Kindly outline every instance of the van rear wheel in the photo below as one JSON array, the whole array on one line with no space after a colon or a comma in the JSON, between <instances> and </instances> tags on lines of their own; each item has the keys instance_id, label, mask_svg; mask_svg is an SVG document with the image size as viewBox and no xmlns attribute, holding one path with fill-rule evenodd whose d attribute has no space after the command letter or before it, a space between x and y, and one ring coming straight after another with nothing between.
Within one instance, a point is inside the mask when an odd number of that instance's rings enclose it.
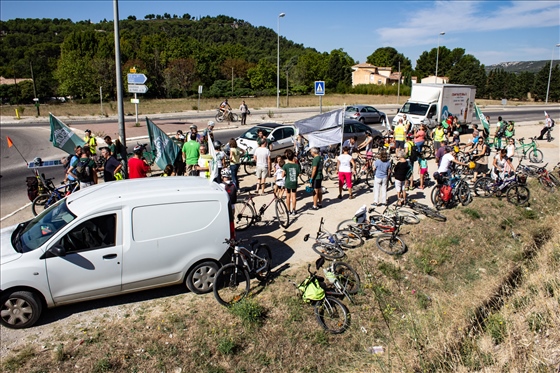
<instances>
[{"instance_id":1,"label":"van rear wheel","mask_svg":"<svg viewBox=\"0 0 560 373\"><path fill-rule=\"evenodd\" d=\"M185 284L190 291L196 294L202 294L207 293L212 291L213 287L214 280L218 270L218 265L214 262L210 261L206 261L196 265L189 273L186 279Z\"/></svg>"}]
</instances>

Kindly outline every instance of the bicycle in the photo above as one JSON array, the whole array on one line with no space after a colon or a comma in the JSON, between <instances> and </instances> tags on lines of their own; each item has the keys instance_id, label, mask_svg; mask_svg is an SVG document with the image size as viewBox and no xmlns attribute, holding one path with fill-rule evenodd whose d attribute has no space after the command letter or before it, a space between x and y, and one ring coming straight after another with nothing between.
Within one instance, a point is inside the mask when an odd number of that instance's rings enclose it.
<instances>
[{"instance_id":1,"label":"bicycle","mask_svg":"<svg viewBox=\"0 0 560 373\"><path fill-rule=\"evenodd\" d=\"M415 200L408 200L408 207L414 211L437 221L445 222L447 220L446 216L442 214L436 209L431 208L427 205L419 203Z\"/></svg>"},{"instance_id":2,"label":"bicycle","mask_svg":"<svg viewBox=\"0 0 560 373\"><path fill-rule=\"evenodd\" d=\"M546 168L548 163L541 167L537 171L537 179L539 183L545 190L550 192L554 192L556 187L560 187L560 181L553 173L549 173Z\"/></svg>"},{"instance_id":3,"label":"bicycle","mask_svg":"<svg viewBox=\"0 0 560 373\"><path fill-rule=\"evenodd\" d=\"M244 169L245 172L250 175L255 173L256 167L256 163L251 153L253 149L251 148L253 147L247 147L244 153L241 155L240 160L240 165L243 165Z\"/></svg>"},{"instance_id":4,"label":"bicycle","mask_svg":"<svg viewBox=\"0 0 560 373\"><path fill-rule=\"evenodd\" d=\"M310 263L307 268L309 276L298 285L294 282L290 281L298 290L303 300L312 304L314 308L314 312L317 321L322 328L326 331L333 334L339 334L347 330L350 325L350 313L347 307L340 300L335 297L336 293L322 287L316 272L310 272Z\"/></svg>"},{"instance_id":5,"label":"bicycle","mask_svg":"<svg viewBox=\"0 0 560 373\"><path fill-rule=\"evenodd\" d=\"M432 203L437 210L448 209L453 207L460 203L465 206L472 202L472 194L468 183L460 175L456 175L449 178L439 174L439 180L437 185L432 189L431 198ZM443 196L442 189L445 186L450 186L452 189L450 198L446 201Z\"/></svg>"},{"instance_id":6,"label":"bicycle","mask_svg":"<svg viewBox=\"0 0 560 373\"><path fill-rule=\"evenodd\" d=\"M373 211L370 210L370 217L377 221L384 219L391 218L394 216L399 216L403 218L403 223L412 225L413 224L417 224L421 221L416 214L402 209L407 206L403 205L401 206L397 204L393 205L388 205L385 209L381 214L376 212L374 207Z\"/></svg>"},{"instance_id":7,"label":"bicycle","mask_svg":"<svg viewBox=\"0 0 560 373\"><path fill-rule=\"evenodd\" d=\"M218 113L215 116L215 120L218 122L223 122L224 120L230 122L237 122L239 119L238 115L227 109L223 111L219 109L217 109Z\"/></svg>"},{"instance_id":8,"label":"bicycle","mask_svg":"<svg viewBox=\"0 0 560 373\"><path fill-rule=\"evenodd\" d=\"M226 239L224 243L228 244L233 251L231 262L225 265L218 270L214 279L213 288L214 295L216 299L221 305L230 306L240 301L246 297L249 292L250 286L250 276L255 276L259 281L264 282L269 278L272 265L272 257L270 248L266 244L261 244L255 249L253 247L259 243L256 239L250 243L251 249L249 250L238 245L245 240Z\"/></svg>"},{"instance_id":9,"label":"bicycle","mask_svg":"<svg viewBox=\"0 0 560 373\"><path fill-rule=\"evenodd\" d=\"M537 148L538 146L536 141L536 137L530 137L531 143L527 144L524 143L525 138L518 139L518 143L521 145L515 147L515 155L523 159L527 158L527 154L531 163L541 163L543 160L543 155L542 151Z\"/></svg>"},{"instance_id":10,"label":"bicycle","mask_svg":"<svg viewBox=\"0 0 560 373\"><path fill-rule=\"evenodd\" d=\"M234 217L236 230L241 231L245 230L254 223L262 221L262 217L265 211L274 203L276 217L279 223L283 228L287 228L290 224L290 219L287 207L283 199L272 193L272 198L270 202L263 204L257 211L253 195L250 191L245 200L235 204L235 210Z\"/></svg>"},{"instance_id":11,"label":"bicycle","mask_svg":"<svg viewBox=\"0 0 560 373\"><path fill-rule=\"evenodd\" d=\"M332 234L323 228L324 223L324 219L321 217L319 228L314 239L316 241L312 246L313 251L326 259L332 260L339 259L345 256L344 248L355 248L361 246L364 242L362 237L354 231L343 229L338 230L335 234ZM308 241L311 235L307 233L304 237L304 242Z\"/></svg>"},{"instance_id":12,"label":"bicycle","mask_svg":"<svg viewBox=\"0 0 560 373\"><path fill-rule=\"evenodd\" d=\"M328 284L325 281L325 287L334 295L347 298L351 303L355 303L351 295L355 295L359 292L361 284L359 276L355 270L348 264L341 261L333 260L328 267L322 269ZM315 264L317 271L325 264L325 257L319 257Z\"/></svg>"},{"instance_id":13,"label":"bicycle","mask_svg":"<svg viewBox=\"0 0 560 373\"><path fill-rule=\"evenodd\" d=\"M488 198L492 196L502 197L504 194L508 202L518 206L526 204L530 198L530 192L526 185L526 175L519 173L517 173L514 178L510 178L505 180L498 179L496 181L489 177L483 177L477 180L474 186L475 195L482 198Z\"/></svg>"},{"instance_id":14,"label":"bicycle","mask_svg":"<svg viewBox=\"0 0 560 373\"><path fill-rule=\"evenodd\" d=\"M45 210L56 202L63 198L64 198L79 189L79 182L73 181L55 188L46 193L38 195L33 201L31 206L34 216L36 216L41 212L40 207ZM48 186L49 181L52 185L52 179L46 179L47 184Z\"/></svg>"}]
</instances>

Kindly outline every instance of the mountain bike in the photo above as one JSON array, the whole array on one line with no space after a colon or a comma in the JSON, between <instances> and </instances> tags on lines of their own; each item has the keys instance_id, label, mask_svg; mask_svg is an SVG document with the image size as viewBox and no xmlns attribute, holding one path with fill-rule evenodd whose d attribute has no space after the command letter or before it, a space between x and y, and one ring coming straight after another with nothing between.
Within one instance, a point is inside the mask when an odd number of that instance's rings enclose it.
<instances>
[{"instance_id":1,"label":"mountain bike","mask_svg":"<svg viewBox=\"0 0 560 373\"><path fill-rule=\"evenodd\" d=\"M269 277L272 265L272 257L270 248L266 244L261 244L254 248L259 243L256 239L250 243L250 250L238 245L245 240L226 239L224 243L228 244L233 253L231 263L225 265L218 270L214 279L213 288L214 295L216 299L221 305L230 306L240 301L246 297L249 292L251 275L255 277L261 282L265 282Z\"/></svg>"},{"instance_id":2,"label":"mountain bike","mask_svg":"<svg viewBox=\"0 0 560 373\"><path fill-rule=\"evenodd\" d=\"M234 113L230 110L226 110L222 111L219 109L217 109L218 113L215 116L215 120L218 122L223 122L224 120L230 122L237 122L239 119L238 115Z\"/></svg>"},{"instance_id":3,"label":"mountain bike","mask_svg":"<svg viewBox=\"0 0 560 373\"><path fill-rule=\"evenodd\" d=\"M347 298L351 303L355 303L351 295L355 295L359 292L361 284L359 276L355 270L348 264L341 261L333 260L328 267L323 268L323 272L326 280L324 287L333 295ZM318 271L325 263L325 257L319 257L314 265Z\"/></svg>"},{"instance_id":4,"label":"mountain bike","mask_svg":"<svg viewBox=\"0 0 560 373\"><path fill-rule=\"evenodd\" d=\"M266 210L274 203L276 219L283 228L287 228L290 224L290 219L287 207L283 199L278 197L273 193L268 193L272 195L270 202L264 204L257 210L253 195L250 191L244 201L239 201L234 206L235 211L234 214L234 219L236 230L241 231L245 230L254 223L262 221L262 218Z\"/></svg>"},{"instance_id":5,"label":"mountain bike","mask_svg":"<svg viewBox=\"0 0 560 373\"><path fill-rule=\"evenodd\" d=\"M73 181L50 190L50 192L38 195L33 201L31 206L34 216L36 216L44 210L45 210L56 202L74 192L79 189L79 182ZM48 179L47 183L51 180L53 179Z\"/></svg>"},{"instance_id":6,"label":"mountain bike","mask_svg":"<svg viewBox=\"0 0 560 373\"><path fill-rule=\"evenodd\" d=\"M431 198L432 203L437 210L441 210L445 208L449 209L461 203L464 207L472 202L472 194L469 186L465 179L458 175L454 175L449 178L445 176L439 175L439 183L432 189ZM449 186L452 188L451 197L445 202L442 191L442 187Z\"/></svg>"},{"instance_id":7,"label":"mountain bike","mask_svg":"<svg viewBox=\"0 0 560 373\"><path fill-rule=\"evenodd\" d=\"M530 163L541 163L543 160L543 154L541 150L537 149L536 137L530 137L531 143L527 144L524 143L525 138L518 139L519 146L515 146L515 155L519 157L524 159L528 156Z\"/></svg>"},{"instance_id":8,"label":"mountain bike","mask_svg":"<svg viewBox=\"0 0 560 373\"><path fill-rule=\"evenodd\" d=\"M335 297L337 294L328 289L324 289L315 272L311 272L309 263L307 270L310 275L299 284L290 281L298 290L303 300L312 304L314 308L314 313L319 324L325 331L334 334L339 334L344 332L350 325L350 313L347 307L340 300Z\"/></svg>"},{"instance_id":9,"label":"mountain bike","mask_svg":"<svg viewBox=\"0 0 560 373\"><path fill-rule=\"evenodd\" d=\"M550 192L554 192L556 187L560 187L560 181L553 173L549 173L546 168L548 163L544 166L539 168L537 172L537 179L539 183L546 190Z\"/></svg>"},{"instance_id":10,"label":"mountain bike","mask_svg":"<svg viewBox=\"0 0 560 373\"><path fill-rule=\"evenodd\" d=\"M334 234L332 234L323 228L324 223L324 219L321 217L319 228L314 239L316 241L312 246L313 251L326 259L332 260L341 258L345 256L344 248L355 248L361 246L364 242L361 236L356 232L344 229L340 229ZM310 235L308 233L303 237L305 242L309 241Z\"/></svg>"},{"instance_id":11,"label":"mountain bike","mask_svg":"<svg viewBox=\"0 0 560 373\"><path fill-rule=\"evenodd\" d=\"M244 169L245 172L250 175L255 174L256 167L256 163L251 153L253 149L251 148L253 147L247 147L244 153L241 155L240 160L240 165L243 165Z\"/></svg>"},{"instance_id":12,"label":"mountain bike","mask_svg":"<svg viewBox=\"0 0 560 373\"><path fill-rule=\"evenodd\" d=\"M442 214L436 209L432 208L427 205L419 203L415 200L408 200L408 207L416 212L424 215L432 219L443 222L447 220L446 216Z\"/></svg>"},{"instance_id":13,"label":"mountain bike","mask_svg":"<svg viewBox=\"0 0 560 373\"><path fill-rule=\"evenodd\" d=\"M494 196L500 197L505 196L508 202L518 206L526 204L530 198L530 192L526 185L527 176L518 172L514 177L503 180L499 179L495 180L489 177L482 177L477 180L474 185L474 192L476 196L483 198L488 198Z\"/></svg>"}]
</instances>

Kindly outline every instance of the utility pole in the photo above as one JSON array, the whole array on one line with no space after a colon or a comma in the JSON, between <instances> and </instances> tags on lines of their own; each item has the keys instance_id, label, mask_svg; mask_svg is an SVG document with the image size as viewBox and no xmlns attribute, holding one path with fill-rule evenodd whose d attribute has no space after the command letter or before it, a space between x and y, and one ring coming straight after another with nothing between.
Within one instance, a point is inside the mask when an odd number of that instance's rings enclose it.
<instances>
[{"instance_id":1,"label":"utility pole","mask_svg":"<svg viewBox=\"0 0 560 373\"><path fill-rule=\"evenodd\" d=\"M123 94L123 88L120 53L120 40L119 23L118 0L113 0L114 26L115 59L116 74L117 96L118 119L120 140L122 144L121 154L123 162L123 171L126 179L128 177L128 168L126 140L125 129Z\"/></svg>"}]
</instances>

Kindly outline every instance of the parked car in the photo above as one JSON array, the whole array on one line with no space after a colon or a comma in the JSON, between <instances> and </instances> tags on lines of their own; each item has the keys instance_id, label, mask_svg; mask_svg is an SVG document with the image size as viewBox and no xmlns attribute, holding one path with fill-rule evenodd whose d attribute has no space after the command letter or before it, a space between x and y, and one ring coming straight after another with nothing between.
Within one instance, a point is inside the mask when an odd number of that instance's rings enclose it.
<instances>
[{"instance_id":1,"label":"parked car","mask_svg":"<svg viewBox=\"0 0 560 373\"><path fill-rule=\"evenodd\" d=\"M259 130L263 130L269 141L272 159L278 155L284 155L284 151L289 148L293 148L293 137L295 133L295 127L292 125L273 123L264 123L252 127L236 139L238 147L244 150L250 147L250 154L253 154L254 150L258 147L257 139Z\"/></svg>"},{"instance_id":2,"label":"parked car","mask_svg":"<svg viewBox=\"0 0 560 373\"><path fill-rule=\"evenodd\" d=\"M366 105L351 105L346 107L345 118L348 118L360 121L362 123L380 123L384 119L387 121L385 113L378 110L372 106Z\"/></svg>"},{"instance_id":3,"label":"parked car","mask_svg":"<svg viewBox=\"0 0 560 373\"><path fill-rule=\"evenodd\" d=\"M24 328L32 326L39 318L44 306L51 307L142 290L183 283L194 293L205 293L212 290L214 276L222 264L230 259L230 249L223 241L234 234L229 222L231 211L227 194L219 185L197 177L135 179L100 184L83 189L59 201L33 219L1 231L1 252L0 323L10 328Z\"/></svg>"},{"instance_id":4,"label":"parked car","mask_svg":"<svg viewBox=\"0 0 560 373\"><path fill-rule=\"evenodd\" d=\"M383 136L380 130L373 128L362 123L358 121L350 119L345 119L344 124L344 133L343 135L344 141L354 136L357 136L357 143L359 144L364 141L366 137L365 132L368 131L372 132L373 141L376 147L383 142Z\"/></svg>"}]
</instances>

